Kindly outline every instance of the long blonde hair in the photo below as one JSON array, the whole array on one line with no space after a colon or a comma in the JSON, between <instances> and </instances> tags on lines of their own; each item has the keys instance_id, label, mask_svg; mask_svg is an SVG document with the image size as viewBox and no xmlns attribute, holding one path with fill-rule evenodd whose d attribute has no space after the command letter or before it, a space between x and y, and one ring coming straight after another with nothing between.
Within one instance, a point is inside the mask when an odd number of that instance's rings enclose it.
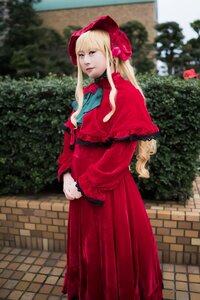
<instances>
[{"instance_id":1,"label":"long blonde hair","mask_svg":"<svg viewBox=\"0 0 200 300\"><path fill-rule=\"evenodd\" d=\"M110 45L110 39L109 35L106 31L100 30L92 30L84 33L77 39L76 46L76 53L83 51L87 51L91 49L98 49L104 54L106 58L107 66L106 70L107 76L111 89L109 96L111 111L104 117L103 122L107 122L112 116L115 112L116 108L115 102L115 98L117 94L116 88L112 78L112 71L120 72L121 75L126 78L144 95L136 79L133 68L128 60L124 61L118 58L113 58ZM145 166L147 162L150 159L150 155L155 154L157 149L155 139L150 141L138 141L136 151L136 157L137 161L136 166L136 170L140 177L149 178L149 171ZM75 97L78 104L78 110L71 115L71 120L75 127L77 127L76 117L77 117L81 110L83 105L83 76L78 57L77 54L78 77L76 89L75 93Z\"/></svg>"}]
</instances>

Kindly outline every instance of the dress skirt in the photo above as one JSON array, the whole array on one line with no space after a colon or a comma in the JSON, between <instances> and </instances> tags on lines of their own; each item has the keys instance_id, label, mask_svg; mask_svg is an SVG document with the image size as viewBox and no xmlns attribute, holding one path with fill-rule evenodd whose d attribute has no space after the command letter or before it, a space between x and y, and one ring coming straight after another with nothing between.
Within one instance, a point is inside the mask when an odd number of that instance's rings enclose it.
<instances>
[{"instance_id":1,"label":"dress skirt","mask_svg":"<svg viewBox=\"0 0 200 300\"><path fill-rule=\"evenodd\" d=\"M70 201L67 240L67 263L63 289L63 293L68 295L68 300L78 299L81 300L162 300L162 278L155 239L150 222L137 186L128 168L123 171L119 184L114 189L102 191L105 200L103 206L98 206L88 201L86 197ZM102 156L105 150L105 147L96 147L84 146L76 144L72 160L72 176L76 180L86 171L89 166L97 162Z\"/></svg>"}]
</instances>

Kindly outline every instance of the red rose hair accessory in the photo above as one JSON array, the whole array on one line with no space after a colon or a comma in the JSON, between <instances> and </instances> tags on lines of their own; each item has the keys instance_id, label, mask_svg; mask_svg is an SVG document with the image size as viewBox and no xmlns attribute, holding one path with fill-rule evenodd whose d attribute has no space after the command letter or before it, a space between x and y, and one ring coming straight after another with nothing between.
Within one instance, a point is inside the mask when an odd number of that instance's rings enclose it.
<instances>
[{"instance_id":1,"label":"red rose hair accessory","mask_svg":"<svg viewBox=\"0 0 200 300\"><path fill-rule=\"evenodd\" d=\"M70 40L68 48L69 55L71 56L72 62L72 63L76 65L77 64L76 51L75 53L76 43L77 39L84 33L90 30L93 30L98 29L107 31L109 33L111 42L111 48L113 57L118 57L122 59L122 60L126 60L130 58L132 54L132 50L130 42L128 38L124 32L120 30L118 24L109 16L101 16L88 25L82 29L74 32L71 37Z\"/></svg>"},{"instance_id":2,"label":"red rose hair accessory","mask_svg":"<svg viewBox=\"0 0 200 300\"><path fill-rule=\"evenodd\" d=\"M118 57L123 60L126 60L130 58L132 54L132 48L129 40L127 36L122 30L118 29L118 31L114 34L112 35L111 40L111 45L112 53L113 57Z\"/></svg>"},{"instance_id":3,"label":"red rose hair accessory","mask_svg":"<svg viewBox=\"0 0 200 300\"><path fill-rule=\"evenodd\" d=\"M198 78L198 74L196 73L194 69L188 69L190 70L185 70L183 73L183 78L186 80L192 78Z\"/></svg>"}]
</instances>

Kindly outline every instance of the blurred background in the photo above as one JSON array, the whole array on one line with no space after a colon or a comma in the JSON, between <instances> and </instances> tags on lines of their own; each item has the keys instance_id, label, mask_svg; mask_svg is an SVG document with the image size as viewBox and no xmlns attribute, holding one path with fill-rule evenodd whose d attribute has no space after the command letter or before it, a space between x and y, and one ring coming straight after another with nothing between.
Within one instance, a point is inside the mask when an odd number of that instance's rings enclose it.
<instances>
[{"instance_id":1,"label":"blurred background","mask_svg":"<svg viewBox=\"0 0 200 300\"><path fill-rule=\"evenodd\" d=\"M55 1L49 0L0 0L0 6L1 16L0 25L0 75L9 75L16 78L24 76L36 76L43 77L50 73L73 75L75 71L67 54L67 44L70 36L73 31L82 27L101 15L109 15L115 19L131 40L133 51L133 56L132 61L137 73L153 72L162 75L168 75L172 74L180 76L185 69L194 68L197 73L200 71L200 1L198 0L122 0L98 0L94 1L88 0L83 1L79 0L59 0Z\"/></svg>"}]
</instances>

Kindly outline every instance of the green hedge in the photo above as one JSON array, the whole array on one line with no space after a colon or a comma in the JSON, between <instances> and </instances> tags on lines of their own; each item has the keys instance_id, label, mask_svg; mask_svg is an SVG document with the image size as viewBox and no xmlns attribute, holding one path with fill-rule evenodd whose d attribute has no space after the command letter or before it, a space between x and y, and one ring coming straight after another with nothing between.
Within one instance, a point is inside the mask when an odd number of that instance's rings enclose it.
<instances>
[{"instance_id":1,"label":"green hedge","mask_svg":"<svg viewBox=\"0 0 200 300\"><path fill-rule=\"evenodd\" d=\"M185 200L192 195L192 183L195 178L199 161L200 147L200 81L194 79L187 81L180 79L176 79L172 77L153 77L147 76L142 78L144 92L147 98L149 110L153 119L159 127L161 133L161 137L158 141L158 149L157 154L151 157L149 166L151 175L150 179L139 179L139 185L140 189L145 192L145 195L151 195L157 199Z\"/></svg>"},{"instance_id":2,"label":"green hedge","mask_svg":"<svg viewBox=\"0 0 200 300\"><path fill-rule=\"evenodd\" d=\"M32 79L34 80L5 80L0 83L0 92L1 98L0 102L1 120L1 129L0 162L0 169L1 193L33 193L41 191L44 187L54 182L56 178L57 166L57 157L61 151L63 134L63 124L69 113L71 100L74 96L75 81L70 77L61 79L51 77L44 80Z\"/></svg>"},{"instance_id":3,"label":"green hedge","mask_svg":"<svg viewBox=\"0 0 200 300\"><path fill-rule=\"evenodd\" d=\"M57 78L53 76L44 79L23 79L18 81L9 79L0 80L1 141L0 148L0 179L1 183L0 190L1 194L36 193L55 183L57 179L57 158L62 149L63 129L63 124L70 112L70 102L74 97L75 81L70 77ZM200 81L184 81L168 77L163 78L149 75L139 79L147 99L147 105L154 121L160 129L161 137L158 141L158 151L156 155L152 156L149 165L151 175L150 179L136 179L142 192L146 195L160 199L180 200L188 198L191 193L192 183L196 175L200 143L199 133L200 129L200 103L199 99L200 91Z\"/></svg>"}]
</instances>

